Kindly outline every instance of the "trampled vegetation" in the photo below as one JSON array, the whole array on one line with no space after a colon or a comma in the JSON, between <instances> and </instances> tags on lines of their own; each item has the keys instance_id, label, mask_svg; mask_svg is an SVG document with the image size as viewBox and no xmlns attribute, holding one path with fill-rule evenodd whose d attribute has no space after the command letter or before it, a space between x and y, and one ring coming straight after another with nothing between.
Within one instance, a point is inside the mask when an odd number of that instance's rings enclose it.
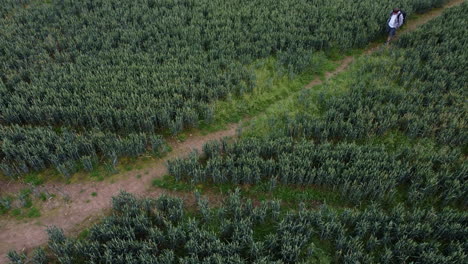
<instances>
[{"instance_id":1,"label":"trampled vegetation","mask_svg":"<svg viewBox=\"0 0 468 264\"><path fill-rule=\"evenodd\" d=\"M63 174L68 175L77 169L77 162L82 167L89 167L89 161L101 156L114 161L116 156L139 153L150 147L154 133L168 132L177 133L188 127L196 127L201 122L208 122L213 118L212 101L249 92L254 88L255 75L248 65L258 59L276 55L278 63L290 71L301 71L308 67L311 56L316 50L361 47L381 35L392 1L385 0L347 1L257 0L253 1L199 0L168 1L164 0L115 1L105 0L80 1L60 0L46 1L34 0L18 2L8 0L1 10L0 61L0 106L0 155L2 172L12 176L50 166L57 168ZM444 0L405 0L400 3L409 14L442 4ZM106 137L110 143L104 149L94 139ZM121 144L128 148L122 152Z\"/></svg>"}]
</instances>

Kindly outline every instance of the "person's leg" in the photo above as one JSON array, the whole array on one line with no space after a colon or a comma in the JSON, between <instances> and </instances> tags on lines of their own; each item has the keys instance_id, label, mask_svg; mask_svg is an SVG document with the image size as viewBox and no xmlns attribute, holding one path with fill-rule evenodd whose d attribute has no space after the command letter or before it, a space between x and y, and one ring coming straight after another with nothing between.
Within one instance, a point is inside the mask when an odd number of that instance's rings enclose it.
<instances>
[{"instance_id":1,"label":"person's leg","mask_svg":"<svg viewBox=\"0 0 468 264\"><path fill-rule=\"evenodd\" d=\"M396 28L393 28L389 27L389 35L387 39L387 42L385 43L388 43L392 40L396 33Z\"/></svg>"}]
</instances>

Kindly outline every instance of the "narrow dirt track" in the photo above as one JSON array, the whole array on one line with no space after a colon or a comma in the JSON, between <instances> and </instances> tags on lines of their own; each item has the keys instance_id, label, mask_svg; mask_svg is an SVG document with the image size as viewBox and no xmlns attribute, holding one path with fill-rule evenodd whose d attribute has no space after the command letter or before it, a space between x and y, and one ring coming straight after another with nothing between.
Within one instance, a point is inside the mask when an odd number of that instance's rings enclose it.
<instances>
[{"instance_id":1,"label":"narrow dirt track","mask_svg":"<svg viewBox=\"0 0 468 264\"><path fill-rule=\"evenodd\" d=\"M409 20L405 24L401 29L397 31L397 35L391 42L395 42L401 34L402 34L416 30L421 25L425 24L435 17L440 16L443 11L448 8L456 6L461 4L466 0L452 0L445 4L443 7L439 8L433 9L423 14L419 15L417 19ZM356 59L352 56L347 56L341 60L340 64L334 71L325 73L325 80L327 80L346 70L352 63ZM383 43L373 43L362 53L368 55L374 52L383 47ZM324 82L317 77L304 87L309 89L316 85L320 85Z\"/></svg>"},{"instance_id":2,"label":"narrow dirt track","mask_svg":"<svg viewBox=\"0 0 468 264\"><path fill-rule=\"evenodd\" d=\"M194 150L200 150L205 143L211 140L216 140L226 137L234 137L242 122L229 125L227 129L206 135L193 135L183 142L174 142L170 144L173 150L168 156L141 170L134 170L115 176L115 182L90 182L74 184L49 184L54 189L58 190L69 197L68 202L56 199L45 206L43 216L33 219L20 221L10 218L0 220L0 263L7 263L6 255L8 251L13 249L19 251L27 250L37 247L46 243L48 238L45 230L47 226L57 226L65 230L65 234L75 234L80 230L99 219L108 212L111 205L111 198L122 190L143 196L159 196L167 191L151 187L151 180L167 174L166 161L178 157L184 157ZM463 3L465 0L453 0L442 8L436 9L422 15L417 19L408 21L399 34L415 30L419 26L440 15L444 9ZM329 79L343 71L354 61L354 57L350 56L344 58L335 70L325 74L325 79ZM0 194L4 192L28 187L23 184L0 182ZM324 82L317 77L303 88L309 89ZM369 54L380 48L382 44L375 44L363 53ZM91 197L94 191L98 196ZM141 174L141 178L136 177Z\"/></svg>"},{"instance_id":3,"label":"narrow dirt track","mask_svg":"<svg viewBox=\"0 0 468 264\"><path fill-rule=\"evenodd\" d=\"M138 195L156 197L167 191L157 188L151 188L152 179L163 176L167 173L166 162L173 158L186 156L194 150L200 150L207 141L236 136L237 129L241 124L230 124L227 129L206 135L194 135L183 142L171 142L172 151L163 159L159 160L150 167L139 170L134 170L114 176L115 182L104 181L100 182L90 182L74 184L50 184L49 188L55 189L68 196L68 203L63 199L55 199L45 206L50 208L41 217L21 222L14 219L0 219L0 263L7 263L6 255L9 250L13 249L21 251L33 248L46 243L48 238L45 231L48 226L57 226L64 229L67 234L73 234L99 219L108 212L111 205L111 198L123 190ZM97 195L95 197L91 196L94 191ZM136 177L141 174L141 178Z\"/></svg>"}]
</instances>

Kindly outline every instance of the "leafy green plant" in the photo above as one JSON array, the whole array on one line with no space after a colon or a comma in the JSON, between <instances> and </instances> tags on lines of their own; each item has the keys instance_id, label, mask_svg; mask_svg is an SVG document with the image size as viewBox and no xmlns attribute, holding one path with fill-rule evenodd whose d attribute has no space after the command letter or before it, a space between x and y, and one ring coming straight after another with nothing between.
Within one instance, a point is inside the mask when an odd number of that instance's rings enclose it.
<instances>
[{"instance_id":1,"label":"leafy green plant","mask_svg":"<svg viewBox=\"0 0 468 264\"><path fill-rule=\"evenodd\" d=\"M7 197L0 197L0 214L4 214L8 212L12 207L12 203L13 197L9 196L5 196Z\"/></svg>"},{"instance_id":2,"label":"leafy green plant","mask_svg":"<svg viewBox=\"0 0 468 264\"><path fill-rule=\"evenodd\" d=\"M29 218L33 218L40 217L41 215L40 211L35 207L32 207L27 211L26 216Z\"/></svg>"}]
</instances>

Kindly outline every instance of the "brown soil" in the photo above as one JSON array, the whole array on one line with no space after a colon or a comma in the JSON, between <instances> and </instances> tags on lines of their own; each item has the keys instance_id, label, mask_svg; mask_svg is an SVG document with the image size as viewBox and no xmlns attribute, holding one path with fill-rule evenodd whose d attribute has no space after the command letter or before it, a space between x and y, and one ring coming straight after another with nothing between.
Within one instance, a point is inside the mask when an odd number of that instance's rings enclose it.
<instances>
[{"instance_id":1,"label":"brown soil","mask_svg":"<svg viewBox=\"0 0 468 264\"><path fill-rule=\"evenodd\" d=\"M151 182L154 178L164 176L167 172L165 164L167 160L188 155L192 150L200 150L205 143L211 140L216 140L226 137L234 137L241 123L230 124L227 129L206 135L195 134L190 136L185 142L169 142L173 150L168 156L141 170L134 170L114 176L113 181L89 182L72 184L52 183L47 183L40 187L53 193L58 193L65 199L55 198L45 202L42 209L43 215L36 219L18 220L12 218L0 219L0 263L7 263L6 255L9 250L25 251L37 247L46 243L48 238L45 230L47 226L57 226L63 229L66 234L76 234L84 228L96 222L109 212L111 198L123 190L142 196L156 197L169 191L151 187ZM418 19L409 21L399 34L413 30L437 16L446 8L461 4L465 0L455 0L450 2L442 8L436 9L418 17ZM333 71L325 74L326 79L331 78L341 72L345 71L350 64L354 61L354 57L350 56L342 60L339 67ZM0 194L19 190L27 186L23 184L12 182L0 182ZM304 87L307 89L322 83L323 81L317 78ZM364 53L369 54L380 48L381 44L374 44ZM188 194L178 194L183 198L192 199ZM94 191L97 196L91 196ZM136 177L141 174L141 178Z\"/></svg>"},{"instance_id":2,"label":"brown soil","mask_svg":"<svg viewBox=\"0 0 468 264\"><path fill-rule=\"evenodd\" d=\"M147 197L156 197L169 192L162 189L151 187L151 180L164 175L168 172L165 164L169 159L186 156L194 150L200 150L207 141L236 136L236 131L240 124L230 124L227 129L206 135L193 135L183 142L169 142L173 150L167 157L158 161L150 167L139 170L134 170L112 177L113 181L91 182L72 184L55 183L51 184L46 183L42 187L53 193L59 194L59 196L44 203L42 211L45 211L41 217L33 219L27 219L20 221L13 218L0 219L0 263L7 263L5 257L8 251L12 249L19 251L30 249L46 243L48 238L45 231L48 226L56 226L64 229L66 234L75 234L84 228L97 221L107 214L111 205L111 198L123 190L128 192ZM24 185L17 183L9 183L10 187L17 189L24 188ZM177 194L186 201L192 199L190 194ZM138 179L137 175L142 175ZM96 196L91 195L95 192Z\"/></svg>"}]
</instances>

